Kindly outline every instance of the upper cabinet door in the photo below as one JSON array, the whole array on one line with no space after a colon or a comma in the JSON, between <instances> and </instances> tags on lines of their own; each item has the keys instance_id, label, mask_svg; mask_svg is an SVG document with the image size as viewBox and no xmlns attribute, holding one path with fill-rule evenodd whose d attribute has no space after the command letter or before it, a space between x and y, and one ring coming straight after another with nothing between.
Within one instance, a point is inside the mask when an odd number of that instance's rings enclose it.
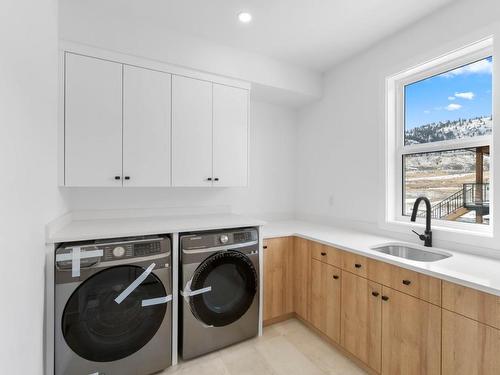
<instances>
[{"instance_id":1,"label":"upper cabinet door","mask_svg":"<svg viewBox=\"0 0 500 375\"><path fill-rule=\"evenodd\" d=\"M247 186L248 174L248 90L226 86L218 84L213 84L213 168L214 186L235 187L242 187Z\"/></svg>"},{"instance_id":2,"label":"upper cabinet door","mask_svg":"<svg viewBox=\"0 0 500 375\"><path fill-rule=\"evenodd\" d=\"M204 81L173 75L172 81L172 186L212 186L212 83Z\"/></svg>"},{"instance_id":3,"label":"upper cabinet door","mask_svg":"<svg viewBox=\"0 0 500 375\"><path fill-rule=\"evenodd\" d=\"M123 171L123 186L171 186L171 75L166 73L124 65L123 86Z\"/></svg>"},{"instance_id":4,"label":"upper cabinet door","mask_svg":"<svg viewBox=\"0 0 500 375\"><path fill-rule=\"evenodd\" d=\"M65 186L121 186L122 168L122 65L104 60L66 53L65 62Z\"/></svg>"}]
</instances>

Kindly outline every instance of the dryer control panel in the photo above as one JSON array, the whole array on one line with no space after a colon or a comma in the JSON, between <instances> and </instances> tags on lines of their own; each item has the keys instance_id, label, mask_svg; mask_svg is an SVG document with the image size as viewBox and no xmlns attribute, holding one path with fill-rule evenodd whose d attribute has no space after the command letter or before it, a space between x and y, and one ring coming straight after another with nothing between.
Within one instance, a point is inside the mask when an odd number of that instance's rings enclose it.
<instances>
[{"instance_id":1,"label":"dryer control panel","mask_svg":"<svg viewBox=\"0 0 500 375\"><path fill-rule=\"evenodd\" d=\"M181 249L186 250L207 249L221 247L225 248L228 247L241 247L258 243L258 230L255 228L239 228L235 229L231 229L185 234L181 235Z\"/></svg>"}]
</instances>

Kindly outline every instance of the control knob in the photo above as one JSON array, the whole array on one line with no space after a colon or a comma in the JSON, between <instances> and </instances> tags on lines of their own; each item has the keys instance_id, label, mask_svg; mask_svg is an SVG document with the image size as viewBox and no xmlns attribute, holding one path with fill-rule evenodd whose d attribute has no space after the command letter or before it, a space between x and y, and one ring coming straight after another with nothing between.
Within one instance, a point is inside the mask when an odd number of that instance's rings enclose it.
<instances>
[{"instance_id":1,"label":"control knob","mask_svg":"<svg viewBox=\"0 0 500 375\"><path fill-rule=\"evenodd\" d=\"M220 241L222 244L226 244L229 240L228 236L225 234L224 234L220 236Z\"/></svg>"},{"instance_id":2,"label":"control knob","mask_svg":"<svg viewBox=\"0 0 500 375\"><path fill-rule=\"evenodd\" d=\"M124 256L125 254L125 248L121 246L118 246L113 249L113 256L117 258L120 258Z\"/></svg>"}]
</instances>

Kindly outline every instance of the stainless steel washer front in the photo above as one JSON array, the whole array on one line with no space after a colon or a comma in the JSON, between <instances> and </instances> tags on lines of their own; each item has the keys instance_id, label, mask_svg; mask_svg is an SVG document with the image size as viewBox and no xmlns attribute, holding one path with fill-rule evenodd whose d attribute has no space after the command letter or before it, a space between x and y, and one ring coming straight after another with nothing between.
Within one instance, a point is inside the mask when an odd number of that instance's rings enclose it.
<instances>
[{"instance_id":1,"label":"stainless steel washer front","mask_svg":"<svg viewBox=\"0 0 500 375\"><path fill-rule=\"evenodd\" d=\"M92 241L62 244L56 251L55 290L55 375L87 375L91 374L114 375L147 375L171 366L171 278L171 246L169 237L143 237L106 241ZM78 248L80 259L80 276L74 276L72 252Z\"/></svg>"},{"instance_id":2,"label":"stainless steel washer front","mask_svg":"<svg viewBox=\"0 0 500 375\"><path fill-rule=\"evenodd\" d=\"M258 335L259 299L259 255L258 232L254 227L228 230L186 234L180 237L180 257L182 265L180 279L181 296L180 321L180 347L181 355L184 361Z\"/></svg>"}]
</instances>

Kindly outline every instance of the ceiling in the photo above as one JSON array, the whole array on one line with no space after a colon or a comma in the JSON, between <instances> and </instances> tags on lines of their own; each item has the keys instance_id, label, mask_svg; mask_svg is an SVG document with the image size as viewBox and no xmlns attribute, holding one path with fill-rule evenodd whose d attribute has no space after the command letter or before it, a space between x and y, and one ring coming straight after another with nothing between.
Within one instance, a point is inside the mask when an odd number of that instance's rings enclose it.
<instances>
[{"instance_id":1,"label":"ceiling","mask_svg":"<svg viewBox=\"0 0 500 375\"><path fill-rule=\"evenodd\" d=\"M92 7L97 18L100 12L109 13L111 9L113 17L133 18L135 22L148 22L181 33L268 56L286 62L321 72L361 50L455 0L257 0L83 0L63 0L67 1L85 1L86 6ZM236 15L243 10L248 11L254 16L251 24L240 24Z\"/></svg>"}]
</instances>

